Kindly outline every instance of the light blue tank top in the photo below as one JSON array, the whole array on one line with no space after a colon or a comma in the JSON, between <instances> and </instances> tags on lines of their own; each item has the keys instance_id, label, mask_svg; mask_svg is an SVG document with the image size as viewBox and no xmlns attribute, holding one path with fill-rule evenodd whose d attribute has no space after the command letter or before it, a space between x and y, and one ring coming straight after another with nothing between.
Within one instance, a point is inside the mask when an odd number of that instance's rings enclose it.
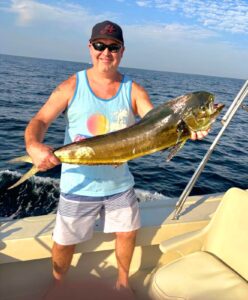
<instances>
[{"instance_id":1,"label":"light blue tank top","mask_svg":"<svg viewBox=\"0 0 248 300\"><path fill-rule=\"evenodd\" d=\"M135 122L135 116L132 109L131 98L131 90L132 82L127 76L123 76L119 89L116 95L110 99L106 100L95 96L89 85L86 70L77 73L77 82L75 94L68 107L65 113L66 126L64 144L67 144L78 140L81 138L86 138L114 131L133 125ZM127 164L123 164L117 167L108 165L96 166L79 165L62 163L60 187L61 192L65 193L89 196L106 196L122 192L130 188L134 185L134 179L130 172Z\"/></svg>"}]
</instances>

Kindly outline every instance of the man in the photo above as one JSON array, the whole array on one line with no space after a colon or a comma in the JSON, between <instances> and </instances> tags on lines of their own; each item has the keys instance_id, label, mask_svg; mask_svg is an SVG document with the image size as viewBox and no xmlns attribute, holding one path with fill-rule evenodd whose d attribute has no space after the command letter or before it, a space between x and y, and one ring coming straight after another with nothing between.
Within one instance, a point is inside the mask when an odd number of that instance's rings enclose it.
<instances>
[{"instance_id":1,"label":"man","mask_svg":"<svg viewBox=\"0 0 248 300\"><path fill-rule=\"evenodd\" d=\"M53 92L45 104L27 126L25 133L26 148L34 163L41 172L61 163L52 153L52 148L42 143L45 133L52 121L64 111L66 123L65 144L92 136L102 134L132 125L135 121L135 115L142 117L153 108L152 104L146 91L139 85L120 73L118 68L125 49L122 31L119 25L109 21L105 21L95 25L92 30L91 38L88 46L93 66L86 70L79 72L60 84ZM60 183L61 193L53 237L54 243L52 251L53 273L55 279L61 281L69 268L76 244L90 239L93 233L95 219L98 214L104 219L104 232L114 232L116 236L116 247L115 251L118 267L118 275L116 283L117 290L122 287L129 288L128 276L130 264L135 244L136 233L140 226L139 211L133 188L134 180L126 164L119 166L83 166L63 164ZM208 132L192 133L192 139L203 138Z\"/></svg>"}]
</instances>

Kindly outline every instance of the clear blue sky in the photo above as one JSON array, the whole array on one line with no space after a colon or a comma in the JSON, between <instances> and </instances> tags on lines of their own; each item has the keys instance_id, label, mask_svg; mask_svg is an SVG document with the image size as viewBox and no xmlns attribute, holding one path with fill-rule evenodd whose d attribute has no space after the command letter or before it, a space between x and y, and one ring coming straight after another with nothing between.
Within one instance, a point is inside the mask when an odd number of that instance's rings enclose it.
<instances>
[{"instance_id":1,"label":"clear blue sky","mask_svg":"<svg viewBox=\"0 0 248 300\"><path fill-rule=\"evenodd\" d=\"M98 22L108 19L120 24L123 28L126 47L125 55L121 66L148 69L212 75L248 79L248 0L226 0L222 1L208 0L142 0L138 1L124 0L71 0L67 1L61 0L0 0L0 53L7 54L67 60L86 62L90 61L87 46L92 26Z\"/></svg>"}]
</instances>

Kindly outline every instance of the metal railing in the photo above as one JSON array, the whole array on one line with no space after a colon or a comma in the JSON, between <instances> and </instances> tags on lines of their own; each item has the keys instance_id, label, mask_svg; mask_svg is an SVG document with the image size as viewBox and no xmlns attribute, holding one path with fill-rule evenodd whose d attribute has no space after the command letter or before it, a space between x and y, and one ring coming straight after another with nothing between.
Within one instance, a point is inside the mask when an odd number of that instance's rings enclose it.
<instances>
[{"instance_id":1,"label":"metal railing","mask_svg":"<svg viewBox=\"0 0 248 300\"><path fill-rule=\"evenodd\" d=\"M237 95L224 116L221 121L223 125L221 129L216 137L196 170L191 179L182 193L176 205L175 210L173 217L174 220L179 219L180 213L186 200L192 189L199 176L204 168L216 145L223 134L225 130L228 126L232 118L248 94L248 80L247 80ZM247 106L243 106L243 109L247 110Z\"/></svg>"}]
</instances>

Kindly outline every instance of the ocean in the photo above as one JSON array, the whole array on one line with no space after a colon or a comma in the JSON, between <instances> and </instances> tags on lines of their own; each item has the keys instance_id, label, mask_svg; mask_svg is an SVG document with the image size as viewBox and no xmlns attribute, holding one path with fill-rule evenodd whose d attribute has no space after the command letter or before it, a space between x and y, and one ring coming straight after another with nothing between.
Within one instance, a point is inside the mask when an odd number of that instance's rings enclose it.
<instances>
[{"instance_id":1,"label":"ocean","mask_svg":"<svg viewBox=\"0 0 248 300\"><path fill-rule=\"evenodd\" d=\"M16 219L53 213L56 211L59 194L59 188L60 166L46 172L40 173L16 188L11 190L6 189L30 168L28 164L11 164L7 162L12 158L25 154L24 138L23 137L25 128L29 120L38 110L58 84L76 72L89 67L91 65L82 63L4 55L0 55L0 154L0 218ZM213 126L208 136L203 141L188 141L181 150L170 162L166 162L168 151L160 152L131 161L129 165L135 179L135 189L140 201L150 201L166 197L179 197L217 134L222 126L220 120L243 85L245 80L218 77L137 69L131 68L120 68L121 72L128 75L147 90L155 106L178 96L195 91L203 90L215 94L216 103L222 102L226 105L224 110ZM193 189L190 195L197 195L223 192L233 186L248 189L247 175L248 171L248 159L247 154L248 146L247 135L248 115L246 111L239 109L225 132ZM61 115L50 127L45 138L45 142L55 148L63 145L64 129L64 120Z\"/></svg>"}]
</instances>

